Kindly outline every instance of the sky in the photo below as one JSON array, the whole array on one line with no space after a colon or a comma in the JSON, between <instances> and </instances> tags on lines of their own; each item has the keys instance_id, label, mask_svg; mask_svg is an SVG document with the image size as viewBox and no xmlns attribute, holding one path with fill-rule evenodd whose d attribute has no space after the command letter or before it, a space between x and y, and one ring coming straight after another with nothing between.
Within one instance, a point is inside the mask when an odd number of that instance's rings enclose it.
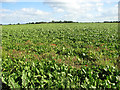
<instances>
[{"instance_id":1,"label":"sky","mask_svg":"<svg viewBox=\"0 0 120 90\"><path fill-rule=\"evenodd\" d=\"M0 23L3 24L11 24L22 23L35 22L46 21L48 22L53 20L56 21L62 20L63 21L65 20L79 22L94 22L111 21L117 21L118 19L118 4L119 0L3 0L1 1L0 2Z\"/></svg>"}]
</instances>

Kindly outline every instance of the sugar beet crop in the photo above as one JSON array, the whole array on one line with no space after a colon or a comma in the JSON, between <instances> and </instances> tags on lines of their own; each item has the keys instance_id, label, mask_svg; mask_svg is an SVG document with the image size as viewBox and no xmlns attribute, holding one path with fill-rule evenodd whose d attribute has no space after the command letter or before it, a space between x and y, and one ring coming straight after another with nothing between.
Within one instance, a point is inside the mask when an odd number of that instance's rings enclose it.
<instances>
[{"instance_id":1,"label":"sugar beet crop","mask_svg":"<svg viewBox=\"0 0 120 90\"><path fill-rule=\"evenodd\" d=\"M2 46L1 44L2 52L2 76L3 88L40 88L97 88L102 88L100 89L109 88L113 88L120 89L120 67L119 65L120 61L118 58L119 54L118 47L119 49L118 38L118 33L117 24L105 23L75 23L67 24L40 24L18 25L6 25L2 26Z\"/></svg>"}]
</instances>

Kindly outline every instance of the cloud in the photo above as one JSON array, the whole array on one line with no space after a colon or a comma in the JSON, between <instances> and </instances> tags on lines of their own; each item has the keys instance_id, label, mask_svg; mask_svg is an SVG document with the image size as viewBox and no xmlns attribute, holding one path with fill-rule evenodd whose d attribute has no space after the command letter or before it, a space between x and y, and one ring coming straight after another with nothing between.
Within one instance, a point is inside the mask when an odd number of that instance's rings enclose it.
<instances>
[{"instance_id":1,"label":"cloud","mask_svg":"<svg viewBox=\"0 0 120 90\"><path fill-rule=\"evenodd\" d=\"M48 14L50 13L39 10L37 10L33 8L23 8L19 11L16 11L16 13L21 13L25 15L41 15L39 16L50 15Z\"/></svg>"},{"instance_id":2,"label":"cloud","mask_svg":"<svg viewBox=\"0 0 120 90\"><path fill-rule=\"evenodd\" d=\"M44 3L50 6L57 13L57 11L61 10L61 11L63 10L65 12L63 12L59 12L62 13L66 12L65 13L64 15L60 17L60 19L71 20L75 20L73 21L79 20L79 21L83 20L83 21L87 19L87 20L91 21L96 19L97 22L97 17L99 22L100 18L104 21L104 18L108 18L115 17L118 15L117 12L118 6L116 5L114 6L112 2L113 2L112 0L103 0L105 1L101 0L44 0ZM114 1L115 2L119 1L118 0L114 0ZM117 18L115 18L113 19L117 20Z\"/></svg>"},{"instance_id":3,"label":"cloud","mask_svg":"<svg viewBox=\"0 0 120 90\"><path fill-rule=\"evenodd\" d=\"M65 3L68 2L66 3L71 2L80 2L78 3L82 2L81 3L85 2L83 3L90 2L103 2L110 3L115 2L119 2L119 0L0 0L0 2L61 2Z\"/></svg>"},{"instance_id":4,"label":"cloud","mask_svg":"<svg viewBox=\"0 0 120 90\"><path fill-rule=\"evenodd\" d=\"M50 16L50 13L44 11L38 10L40 9L28 8L23 8L19 10L17 10L13 11L15 10L2 9L3 13L2 11L2 15L1 13L0 16L2 19L2 23L16 23L21 22L19 23L24 22L39 21L43 20L44 21L49 20L48 16Z\"/></svg>"},{"instance_id":5,"label":"cloud","mask_svg":"<svg viewBox=\"0 0 120 90\"><path fill-rule=\"evenodd\" d=\"M53 8L55 12L60 13L64 12L65 11L61 8L57 8L55 7Z\"/></svg>"},{"instance_id":6,"label":"cloud","mask_svg":"<svg viewBox=\"0 0 120 90\"><path fill-rule=\"evenodd\" d=\"M59 2L60 4L60 2L65 3L72 3L77 2L78 3L82 3L95 2L103 2L110 3L115 2L119 2L119 0L44 0L44 2L57 2L55 3Z\"/></svg>"},{"instance_id":7,"label":"cloud","mask_svg":"<svg viewBox=\"0 0 120 90\"><path fill-rule=\"evenodd\" d=\"M43 2L43 0L0 0L0 2Z\"/></svg>"},{"instance_id":8,"label":"cloud","mask_svg":"<svg viewBox=\"0 0 120 90\"><path fill-rule=\"evenodd\" d=\"M23 22L40 21L45 21L60 20L64 20L81 21L96 21L113 20L117 20L118 12L118 7L117 3L115 4L113 4L113 0L80 0L44 0L44 2L43 1L40 3L44 3L44 4L51 8L51 11L47 12L44 11L39 9L29 8L22 8L18 10L12 10L4 9L0 9L0 13L3 12L0 15L0 17L4 18L3 21L5 23L12 23ZM114 2L117 2L119 0L114 0ZM17 2L20 0L13 0ZM34 0L35 2L39 0L37 0ZM5 0L6 2L9 0ZM23 0L26 1L28 0ZM40 2L41 0L38 1Z\"/></svg>"},{"instance_id":9,"label":"cloud","mask_svg":"<svg viewBox=\"0 0 120 90\"><path fill-rule=\"evenodd\" d=\"M120 1L118 4L118 19L120 22Z\"/></svg>"},{"instance_id":10,"label":"cloud","mask_svg":"<svg viewBox=\"0 0 120 90\"><path fill-rule=\"evenodd\" d=\"M0 13L5 12L10 12L12 10L6 9L4 9L0 8Z\"/></svg>"},{"instance_id":11,"label":"cloud","mask_svg":"<svg viewBox=\"0 0 120 90\"><path fill-rule=\"evenodd\" d=\"M19 0L1 0L0 2L17 2Z\"/></svg>"}]
</instances>

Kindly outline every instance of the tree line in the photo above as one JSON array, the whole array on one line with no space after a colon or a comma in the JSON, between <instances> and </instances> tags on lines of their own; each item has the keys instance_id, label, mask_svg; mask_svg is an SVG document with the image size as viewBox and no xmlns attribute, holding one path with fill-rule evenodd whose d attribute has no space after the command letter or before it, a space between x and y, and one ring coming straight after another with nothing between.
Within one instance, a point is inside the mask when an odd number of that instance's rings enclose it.
<instances>
[{"instance_id":1,"label":"tree line","mask_svg":"<svg viewBox=\"0 0 120 90\"><path fill-rule=\"evenodd\" d=\"M38 22L34 22L24 23L27 24L38 24L51 23L82 23L80 22L68 21L63 21L59 20L61 21L56 21L52 20L51 22L42 22L44 21ZM103 22L88 22L91 23L120 23L120 21L105 21ZM10 25L20 25L22 23L18 23L16 24L7 24ZM0 25L2 25L1 23Z\"/></svg>"},{"instance_id":2,"label":"tree line","mask_svg":"<svg viewBox=\"0 0 120 90\"><path fill-rule=\"evenodd\" d=\"M52 20L51 22L30 22L25 24L36 24L49 23L77 23L79 22L67 21L63 21L59 20L61 21L56 21Z\"/></svg>"},{"instance_id":3,"label":"tree line","mask_svg":"<svg viewBox=\"0 0 120 90\"><path fill-rule=\"evenodd\" d=\"M104 21L104 23L120 23L120 21Z\"/></svg>"}]
</instances>

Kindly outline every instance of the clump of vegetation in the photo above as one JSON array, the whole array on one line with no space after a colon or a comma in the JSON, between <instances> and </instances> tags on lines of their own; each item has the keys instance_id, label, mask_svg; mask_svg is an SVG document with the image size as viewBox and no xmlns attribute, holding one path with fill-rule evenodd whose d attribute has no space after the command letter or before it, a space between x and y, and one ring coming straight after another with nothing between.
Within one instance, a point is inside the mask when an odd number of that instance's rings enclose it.
<instances>
[{"instance_id":1,"label":"clump of vegetation","mask_svg":"<svg viewBox=\"0 0 120 90\"><path fill-rule=\"evenodd\" d=\"M119 55L118 47L117 24L115 23L80 23L64 23L62 24L59 23L55 24L50 24L18 25L7 25L3 26L2 35L2 46L0 46L2 49L2 83L10 88L102 88L100 89L109 88L120 88L120 72L118 63L119 63L118 57Z\"/></svg>"}]
</instances>

